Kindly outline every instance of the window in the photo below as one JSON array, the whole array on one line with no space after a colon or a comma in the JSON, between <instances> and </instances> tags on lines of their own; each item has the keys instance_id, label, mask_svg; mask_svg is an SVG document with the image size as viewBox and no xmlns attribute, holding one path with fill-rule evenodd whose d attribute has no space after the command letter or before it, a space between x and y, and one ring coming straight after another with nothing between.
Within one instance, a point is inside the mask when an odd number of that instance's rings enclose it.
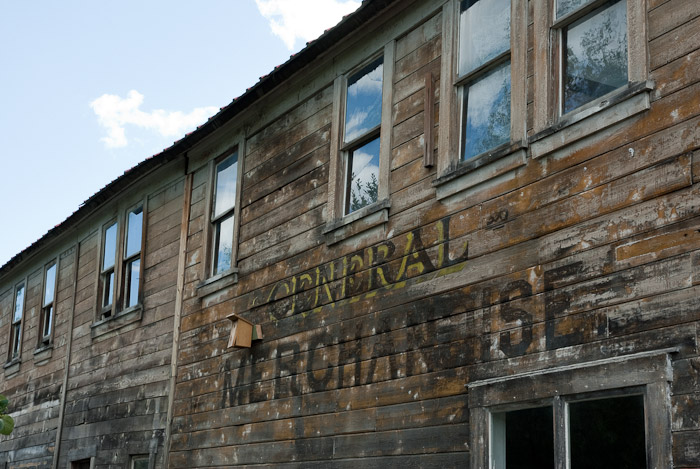
<instances>
[{"instance_id":1,"label":"window","mask_svg":"<svg viewBox=\"0 0 700 469\"><path fill-rule=\"evenodd\" d=\"M487 467L495 469L510 469L550 468L554 469L671 467L671 420L670 383L672 379L672 355L678 349L662 349L579 363L572 363L469 383L469 405L472 448L472 467ZM546 358L556 361L555 355Z\"/></svg>"},{"instance_id":2,"label":"window","mask_svg":"<svg viewBox=\"0 0 700 469\"><path fill-rule=\"evenodd\" d=\"M55 302L57 275L57 263L53 261L44 268L44 288L40 320L39 347L51 344L55 311Z\"/></svg>"},{"instance_id":3,"label":"window","mask_svg":"<svg viewBox=\"0 0 700 469\"><path fill-rule=\"evenodd\" d=\"M491 460L493 469L517 468L522 469L556 469L556 455L563 453L570 469L580 469L594 467L600 469L639 468L646 467L646 455L644 409L644 395L638 394L581 400L556 398L553 405L491 413ZM556 425L557 420L565 423L560 426Z\"/></svg>"},{"instance_id":4,"label":"window","mask_svg":"<svg viewBox=\"0 0 700 469\"><path fill-rule=\"evenodd\" d=\"M89 457L88 459L84 459L76 461L72 461L71 464L71 469L91 469L92 465L91 464L91 460Z\"/></svg>"},{"instance_id":5,"label":"window","mask_svg":"<svg viewBox=\"0 0 700 469\"><path fill-rule=\"evenodd\" d=\"M15 289L14 303L10 334L10 345L8 361L19 359L21 352L22 330L22 322L24 309L25 295L25 284L21 282Z\"/></svg>"},{"instance_id":6,"label":"window","mask_svg":"<svg viewBox=\"0 0 700 469\"><path fill-rule=\"evenodd\" d=\"M120 311L135 307L141 303L140 297L142 270L141 256L143 239L144 222L143 218L144 208L143 204L139 204L127 210L122 219L114 219L105 224L102 231L102 247L100 261L99 304L102 317L107 319ZM120 230L120 226L126 227Z\"/></svg>"},{"instance_id":7,"label":"window","mask_svg":"<svg viewBox=\"0 0 700 469\"><path fill-rule=\"evenodd\" d=\"M124 274L124 309L135 306L140 303L139 296L141 281L141 253L143 226L143 206L138 206L128 212L125 246L123 262L125 266Z\"/></svg>"},{"instance_id":8,"label":"window","mask_svg":"<svg viewBox=\"0 0 700 469\"><path fill-rule=\"evenodd\" d=\"M622 87L628 83L627 24L626 0L607 1L590 12L590 7L601 3L581 0L556 0L556 17L560 43L559 47L561 74L559 86L560 106L560 114L566 114L590 102Z\"/></svg>"},{"instance_id":9,"label":"window","mask_svg":"<svg viewBox=\"0 0 700 469\"><path fill-rule=\"evenodd\" d=\"M460 29L458 75L457 83L460 88L462 114L461 135L461 159L468 160L502 145L510 143L511 107L510 23L510 0L461 0L460 5Z\"/></svg>"},{"instance_id":10,"label":"window","mask_svg":"<svg viewBox=\"0 0 700 469\"><path fill-rule=\"evenodd\" d=\"M505 173L525 164L526 124L526 64L527 45L524 39L528 23L527 2L522 0L457 0L446 3L443 9L443 35L441 76L450 78L441 81L441 88L438 178L435 182L439 199L461 192L485 180ZM499 164L490 164L499 159Z\"/></svg>"},{"instance_id":11,"label":"window","mask_svg":"<svg viewBox=\"0 0 700 469\"><path fill-rule=\"evenodd\" d=\"M646 2L623 0L553 0L534 4L534 134L531 139L532 156L536 158L626 118L644 111L650 107L648 93L653 85L648 79ZM602 113L595 120L580 124L559 134L556 139L549 135L579 122L596 113Z\"/></svg>"},{"instance_id":12,"label":"window","mask_svg":"<svg viewBox=\"0 0 700 469\"><path fill-rule=\"evenodd\" d=\"M135 455L131 456L131 460L130 464L129 469L149 469L149 455Z\"/></svg>"},{"instance_id":13,"label":"window","mask_svg":"<svg viewBox=\"0 0 700 469\"><path fill-rule=\"evenodd\" d=\"M334 80L333 113L330 154L328 220L324 232L327 243L332 244L387 222L389 206L389 168L391 152L391 120L395 48L395 40L390 40L384 46L381 53L370 57L366 61L349 67L347 72Z\"/></svg>"},{"instance_id":14,"label":"window","mask_svg":"<svg viewBox=\"0 0 700 469\"><path fill-rule=\"evenodd\" d=\"M378 57L348 78L346 90L343 141L341 148L345 155L345 171L343 196L344 200L344 214L348 214L378 201L382 98L383 66L383 57Z\"/></svg>"},{"instance_id":15,"label":"window","mask_svg":"<svg viewBox=\"0 0 700 469\"><path fill-rule=\"evenodd\" d=\"M211 215L213 243L212 268L212 276L231 270L235 265L234 252L234 239L236 195L238 172L238 151L234 149L234 152L216 164L213 201Z\"/></svg>"}]
</instances>

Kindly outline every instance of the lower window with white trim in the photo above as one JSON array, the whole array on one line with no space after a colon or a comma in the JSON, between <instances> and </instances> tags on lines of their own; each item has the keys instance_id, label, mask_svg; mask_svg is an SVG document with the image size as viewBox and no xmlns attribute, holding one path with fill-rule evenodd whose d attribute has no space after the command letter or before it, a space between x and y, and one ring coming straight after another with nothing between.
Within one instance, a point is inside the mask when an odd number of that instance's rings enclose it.
<instances>
[{"instance_id":1,"label":"lower window with white trim","mask_svg":"<svg viewBox=\"0 0 700 469\"><path fill-rule=\"evenodd\" d=\"M624 357L609 358L468 383L472 435L472 468L509 469L608 469L671 467L670 386L672 370L669 350L654 352L645 352Z\"/></svg>"}]
</instances>

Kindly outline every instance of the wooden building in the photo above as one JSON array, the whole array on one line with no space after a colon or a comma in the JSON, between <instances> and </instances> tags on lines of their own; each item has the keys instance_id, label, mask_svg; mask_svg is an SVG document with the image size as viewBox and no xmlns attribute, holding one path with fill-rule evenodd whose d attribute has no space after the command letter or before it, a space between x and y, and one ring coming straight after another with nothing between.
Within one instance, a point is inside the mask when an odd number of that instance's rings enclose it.
<instances>
[{"instance_id":1,"label":"wooden building","mask_svg":"<svg viewBox=\"0 0 700 469\"><path fill-rule=\"evenodd\" d=\"M700 3L696 0L364 0L362 6L169 149L140 164L99 191L65 221L0 268L0 348L7 357L0 378L0 391L9 397L16 431L0 440L0 468L208 468L234 466L327 467L515 467L601 467L700 468Z\"/></svg>"}]
</instances>

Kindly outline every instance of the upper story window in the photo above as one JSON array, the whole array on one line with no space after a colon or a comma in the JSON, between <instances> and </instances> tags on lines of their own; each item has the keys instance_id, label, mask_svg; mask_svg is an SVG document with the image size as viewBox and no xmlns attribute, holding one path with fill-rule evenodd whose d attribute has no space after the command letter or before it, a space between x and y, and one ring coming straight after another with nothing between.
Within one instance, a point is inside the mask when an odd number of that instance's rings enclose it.
<instances>
[{"instance_id":1,"label":"upper story window","mask_svg":"<svg viewBox=\"0 0 700 469\"><path fill-rule=\"evenodd\" d=\"M462 113L461 138L461 159L467 160L511 142L511 51L510 0L462 0L460 5L459 36L459 56L457 84L460 88Z\"/></svg>"},{"instance_id":2,"label":"upper story window","mask_svg":"<svg viewBox=\"0 0 700 469\"><path fill-rule=\"evenodd\" d=\"M533 53L534 85L533 135L530 148L532 157L537 158L615 123L646 110L650 107L649 92L653 84L648 80L646 1L625 0L554 0L534 3ZM586 119L596 113L603 113L606 118Z\"/></svg>"},{"instance_id":3,"label":"upper story window","mask_svg":"<svg viewBox=\"0 0 700 469\"><path fill-rule=\"evenodd\" d=\"M39 346L51 344L54 321L57 274L57 263L53 261L45 267L44 274L44 290L42 300L42 306L40 320Z\"/></svg>"},{"instance_id":4,"label":"upper story window","mask_svg":"<svg viewBox=\"0 0 700 469\"><path fill-rule=\"evenodd\" d=\"M328 222L324 230L326 242L332 244L383 224L388 220L389 200L389 178L392 141L392 112L395 41L391 40L384 45L381 52L349 69L347 73L337 76L334 82L328 196Z\"/></svg>"},{"instance_id":5,"label":"upper story window","mask_svg":"<svg viewBox=\"0 0 700 469\"><path fill-rule=\"evenodd\" d=\"M231 270L235 265L234 254L234 238L236 197L238 173L238 152L237 150L215 165L215 179L211 219L213 231L213 239L212 276Z\"/></svg>"},{"instance_id":6,"label":"upper story window","mask_svg":"<svg viewBox=\"0 0 700 469\"><path fill-rule=\"evenodd\" d=\"M526 126L526 69L527 41L524 40L528 22L527 0L453 0L443 6L443 35L441 76L440 93L440 117L438 178L435 182L439 199L468 189L486 179L497 176L525 164ZM507 157L506 162L495 165L490 163Z\"/></svg>"},{"instance_id":7,"label":"upper story window","mask_svg":"<svg viewBox=\"0 0 700 469\"><path fill-rule=\"evenodd\" d=\"M127 225L125 247L123 258L123 262L125 266L124 273L124 308L132 307L140 303L139 296L141 281L141 257L143 226L143 206L138 206L129 211L126 219Z\"/></svg>"},{"instance_id":8,"label":"upper story window","mask_svg":"<svg viewBox=\"0 0 700 469\"><path fill-rule=\"evenodd\" d=\"M126 211L124 215L105 224L103 228L101 257L100 264L99 300L101 315L105 318L110 317L122 310L134 307L141 303L141 281L143 269L141 258L144 225L143 218L143 204L139 204Z\"/></svg>"},{"instance_id":9,"label":"upper story window","mask_svg":"<svg viewBox=\"0 0 700 469\"><path fill-rule=\"evenodd\" d=\"M561 70L560 93L561 114L566 114L589 102L601 97L622 87L628 83L628 60L627 13L626 0L606 1L605 3L580 0L558 0L556 6L556 23L560 42L559 57Z\"/></svg>"},{"instance_id":10,"label":"upper story window","mask_svg":"<svg viewBox=\"0 0 700 469\"><path fill-rule=\"evenodd\" d=\"M379 171L382 105L383 57L379 57L349 77L347 83L343 143L341 149L345 154L344 214L348 214L378 201L379 187Z\"/></svg>"},{"instance_id":11,"label":"upper story window","mask_svg":"<svg viewBox=\"0 0 700 469\"><path fill-rule=\"evenodd\" d=\"M22 324L25 299L25 284L22 283L16 286L14 299L12 320L10 334L10 345L8 361L14 360L19 358L21 353L22 329Z\"/></svg>"}]
</instances>

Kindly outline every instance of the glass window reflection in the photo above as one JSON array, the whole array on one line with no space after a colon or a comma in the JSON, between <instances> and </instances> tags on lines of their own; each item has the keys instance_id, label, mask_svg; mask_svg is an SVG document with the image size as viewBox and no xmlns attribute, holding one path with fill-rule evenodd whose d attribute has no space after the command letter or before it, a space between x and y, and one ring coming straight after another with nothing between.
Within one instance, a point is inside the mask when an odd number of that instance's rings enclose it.
<instances>
[{"instance_id":1,"label":"glass window reflection","mask_svg":"<svg viewBox=\"0 0 700 469\"><path fill-rule=\"evenodd\" d=\"M46 271L45 277L44 298L42 306L45 306L53 302L54 296L56 276L56 264L52 264Z\"/></svg>"},{"instance_id":2,"label":"glass window reflection","mask_svg":"<svg viewBox=\"0 0 700 469\"><path fill-rule=\"evenodd\" d=\"M459 76L464 75L485 64L510 49L510 0L461 0L460 29Z\"/></svg>"},{"instance_id":3,"label":"glass window reflection","mask_svg":"<svg viewBox=\"0 0 700 469\"><path fill-rule=\"evenodd\" d=\"M124 257L127 258L141 251L143 212L142 207L139 207L129 212L127 225L128 229L127 234L127 245Z\"/></svg>"},{"instance_id":4,"label":"glass window reflection","mask_svg":"<svg viewBox=\"0 0 700 469\"><path fill-rule=\"evenodd\" d=\"M562 113L567 113L626 84L628 80L626 6L624 1L610 2L604 7L587 15L564 29L563 36L565 54Z\"/></svg>"},{"instance_id":5,"label":"glass window reflection","mask_svg":"<svg viewBox=\"0 0 700 469\"><path fill-rule=\"evenodd\" d=\"M234 218L232 214L219 222L217 226L216 239L215 247L216 246L214 265L214 274L224 272L232 268L233 237L234 225Z\"/></svg>"},{"instance_id":6,"label":"glass window reflection","mask_svg":"<svg viewBox=\"0 0 700 469\"><path fill-rule=\"evenodd\" d=\"M103 266L102 270L106 270L114 266L116 254L117 223L114 223L105 230L104 240L104 247Z\"/></svg>"},{"instance_id":7,"label":"glass window reflection","mask_svg":"<svg viewBox=\"0 0 700 469\"><path fill-rule=\"evenodd\" d=\"M346 204L346 213L350 213L378 201L379 156L380 140L381 139L377 138L348 153L348 179L347 184L349 188Z\"/></svg>"},{"instance_id":8,"label":"glass window reflection","mask_svg":"<svg viewBox=\"0 0 700 469\"><path fill-rule=\"evenodd\" d=\"M349 142L361 136L379 125L381 121L383 67L383 57L380 57L353 75L348 79L346 103L345 124L345 134L344 141Z\"/></svg>"},{"instance_id":9,"label":"glass window reflection","mask_svg":"<svg viewBox=\"0 0 700 469\"><path fill-rule=\"evenodd\" d=\"M223 214L235 206L235 202L237 178L237 165L238 161L237 152L217 165L216 170L216 188L214 204L214 218Z\"/></svg>"},{"instance_id":10,"label":"glass window reflection","mask_svg":"<svg viewBox=\"0 0 700 469\"><path fill-rule=\"evenodd\" d=\"M466 87L464 91L464 105L465 115L463 119L463 159L466 160L510 141L511 101L510 62L507 62Z\"/></svg>"}]
</instances>

